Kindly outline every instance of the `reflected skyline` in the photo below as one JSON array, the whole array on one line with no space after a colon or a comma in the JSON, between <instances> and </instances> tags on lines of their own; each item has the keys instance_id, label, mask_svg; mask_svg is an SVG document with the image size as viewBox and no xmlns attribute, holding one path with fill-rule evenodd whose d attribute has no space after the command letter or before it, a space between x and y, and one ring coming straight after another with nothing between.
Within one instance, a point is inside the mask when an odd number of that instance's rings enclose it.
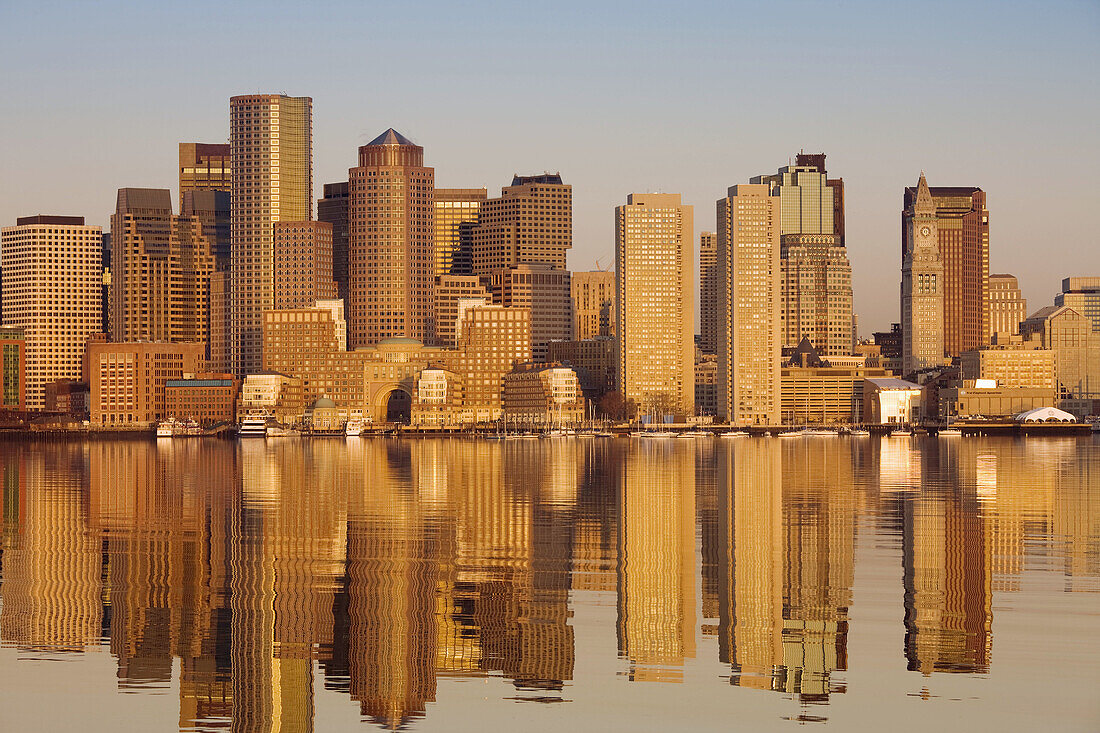
<instances>
[{"instance_id":1,"label":"reflected skyline","mask_svg":"<svg viewBox=\"0 0 1100 733\"><path fill-rule=\"evenodd\" d=\"M862 531L896 543L895 619L898 645L875 662L917 677L986 674L998 669L993 621L998 595L1018 594L1029 571L1057 574L1061 593L1100 592L1100 450L1074 439L930 441L877 440L603 441L480 442L449 440L103 442L18 445L0 458L3 479L0 644L31 658L43 652L65 660L110 653L119 691L144 694L177 688L180 730L313 730L322 708L342 696L368 727L392 730L445 721L443 688L463 681L499 679L507 686L491 693L507 700L570 703L593 678L593 638L605 638L619 654L611 661L624 682L694 686L715 678L753 694L781 694L827 718L831 695L855 695L847 672L867 662L850 649ZM601 627L586 626L600 608Z\"/></svg>"}]
</instances>

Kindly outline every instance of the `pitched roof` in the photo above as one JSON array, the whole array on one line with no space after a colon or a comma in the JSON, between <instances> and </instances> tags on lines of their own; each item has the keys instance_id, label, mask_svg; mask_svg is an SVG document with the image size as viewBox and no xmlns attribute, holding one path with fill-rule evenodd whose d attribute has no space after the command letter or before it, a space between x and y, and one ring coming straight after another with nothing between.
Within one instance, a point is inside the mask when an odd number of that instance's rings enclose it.
<instances>
[{"instance_id":1,"label":"pitched roof","mask_svg":"<svg viewBox=\"0 0 1100 733\"><path fill-rule=\"evenodd\" d=\"M379 145L398 145L415 146L416 144L393 129L389 128L384 132L369 143L367 144L372 146Z\"/></svg>"}]
</instances>

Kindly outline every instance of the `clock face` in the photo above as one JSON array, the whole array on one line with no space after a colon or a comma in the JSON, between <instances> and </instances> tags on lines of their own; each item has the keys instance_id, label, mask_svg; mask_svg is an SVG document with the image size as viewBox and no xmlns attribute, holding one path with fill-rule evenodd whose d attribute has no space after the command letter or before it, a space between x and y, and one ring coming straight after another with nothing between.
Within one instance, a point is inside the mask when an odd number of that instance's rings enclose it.
<instances>
[{"instance_id":1,"label":"clock face","mask_svg":"<svg viewBox=\"0 0 1100 733\"><path fill-rule=\"evenodd\" d=\"M926 226L922 226L920 229L920 233L921 235L927 237L930 233L931 231L930 227Z\"/></svg>"}]
</instances>

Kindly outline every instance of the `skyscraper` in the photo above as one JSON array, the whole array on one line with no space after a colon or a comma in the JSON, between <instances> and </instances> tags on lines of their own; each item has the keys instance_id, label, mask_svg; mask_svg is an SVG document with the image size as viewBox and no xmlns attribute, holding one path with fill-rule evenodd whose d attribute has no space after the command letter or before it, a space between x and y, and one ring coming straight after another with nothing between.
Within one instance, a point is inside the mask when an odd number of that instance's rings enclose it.
<instances>
[{"instance_id":1,"label":"skyscraper","mask_svg":"<svg viewBox=\"0 0 1100 733\"><path fill-rule=\"evenodd\" d=\"M231 191L232 182L231 145L223 143L179 143L179 193L181 202L186 191Z\"/></svg>"},{"instance_id":2,"label":"skyscraper","mask_svg":"<svg viewBox=\"0 0 1100 733\"><path fill-rule=\"evenodd\" d=\"M231 267L231 342L233 371L240 376L260 370L262 361L262 312L274 307L274 260L273 223L282 220L302 221L312 219L312 98L268 94L237 96L230 98L230 137L232 178L231 229L233 253Z\"/></svg>"},{"instance_id":3,"label":"skyscraper","mask_svg":"<svg viewBox=\"0 0 1100 733\"><path fill-rule=\"evenodd\" d=\"M617 389L653 414L692 411L694 400L694 302L693 206L681 204L681 194L630 194L625 205L616 207L617 353Z\"/></svg>"},{"instance_id":4,"label":"skyscraper","mask_svg":"<svg viewBox=\"0 0 1100 733\"><path fill-rule=\"evenodd\" d=\"M573 319L572 340L580 340L612 336L615 330L615 300L616 294L615 273L608 271L588 271L586 272L573 272L571 278L571 290Z\"/></svg>"},{"instance_id":5,"label":"skyscraper","mask_svg":"<svg viewBox=\"0 0 1100 733\"><path fill-rule=\"evenodd\" d=\"M433 338L434 236L434 169L424 166L423 149L391 128L359 149L359 166L349 170L349 339L351 347L368 345L390 337L409 337L428 343Z\"/></svg>"},{"instance_id":6,"label":"skyscraper","mask_svg":"<svg viewBox=\"0 0 1100 733\"><path fill-rule=\"evenodd\" d=\"M544 262L566 270L566 254L572 245L572 187L562 182L560 173L530 176L514 176L511 186L503 188L500 198L488 199L481 205L478 224L473 231L472 274L490 275L500 269L523 263Z\"/></svg>"},{"instance_id":7,"label":"skyscraper","mask_svg":"<svg viewBox=\"0 0 1100 733\"><path fill-rule=\"evenodd\" d=\"M1100 333L1100 276L1092 277L1071 277L1062 279L1062 292L1055 296L1055 307L1068 306L1091 321L1093 330Z\"/></svg>"},{"instance_id":8,"label":"skyscraper","mask_svg":"<svg viewBox=\"0 0 1100 733\"><path fill-rule=\"evenodd\" d=\"M939 253L943 269L942 284L943 306L942 310L944 353L953 357L988 343L990 334L988 290L989 268L989 220L985 192L976 187L931 187L930 191ZM902 218L902 258L914 248L913 232L922 229L911 225L913 217L928 215L916 212L919 186L905 188Z\"/></svg>"},{"instance_id":9,"label":"skyscraper","mask_svg":"<svg viewBox=\"0 0 1100 733\"><path fill-rule=\"evenodd\" d=\"M906 189L906 213L903 217L904 227L908 228L902 239L909 245L903 253L901 290L902 368L904 374L941 364L944 357L945 322L944 318L945 280L935 203L922 171L912 204L908 203L910 189Z\"/></svg>"},{"instance_id":10,"label":"skyscraper","mask_svg":"<svg viewBox=\"0 0 1100 733\"><path fill-rule=\"evenodd\" d=\"M201 223L194 217L173 215L169 189L122 188L118 190L115 212L111 220L112 255L113 259L110 312L111 337L116 342L151 341L188 342L206 342L208 337L208 302L209 282L214 265L210 242L203 236Z\"/></svg>"},{"instance_id":11,"label":"skyscraper","mask_svg":"<svg viewBox=\"0 0 1100 733\"><path fill-rule=\"evenodd\" d=\"M767 184L741 184L729 188L727 197L717 201L717 214L719 302L718 315L719 415L731 424L776 424L780 422L781 291L780 242L780 199Z\"/></svg>"},{"instance_id":12,"label":"skyscraper","mask_svg":"<svg viewBox=\"0 0 1100 733\"><path fill-rule=\"evenodd\" d=\"M809 338L821 355L848 355L853 349L853 331L851 270L843 240L843 179L827 179L824 154L798 154L796 165L782 168L774 175L751 178L753 184L767 183L780 198L780 251L782 294L782 346L793 349L804 338Z\"/></svg>"},{"instance_id":13,"label":"skyscraper","mask_svg":"<svg viewBox=\"0 0 1100 733\"><path fill-rule=\"evenodd\" d=\"M332 225L332 277L336 283L338 297L348 303L348 182L336 183L324 184L323 190L324 196L317 202L317 219Z\"/></svg>"},{"instance_id":14,"label":"skyscraper","mask_svg":"<svg viewBox=\"0 0 1100 733\"><path fill-rule=\"evenodd\" d=\"M990 274L988 290L990 323L990 337L997 334L1008 335L1015 335L1019 333L1019 325L1027 316L1027 300L1022 296L1016 276L1008 274Z\"/></svg>"},{"instance_id":15,"label":"skyscraper","mask_svg":"<svg viewBox=\"0 0 1100 733\"><path fill-rule=\"evenodd\" d=\"M472 273L472 235L479 218L480 207L487 197L486 189L438 189L434 191L435 216L434 221L435 275L465 275Z\"/></svg>"},{"instance_id":16,"label":"skyscraper","mask_svg":"<svg viewBox=\"0 0 1100 733\"><path fill-rule=\"evenodd\" d=\"M436 279L434 295L435 343L440 346L454 348L457 344L460 333L460 327L467 309L479 305L491 303L491 296L481 277L469 275L441 275Z\"/></svg>"},{"instance_id":17,"label":"skyscraper","mask_svg":"<svg viewBox=\"0 0 1100 733\"><path fill-rule=\"evenodd\" d=\"M274 223L273 232L275 263L275 285L274 308L279 309L308 308L313 306L317 300L331 300L336 298L337 290L332 275L332 226L326 222L312 221L282 221Z\"/></svg>"},{"instance_id":18,"label":"skyscraper","mask_svg":"<svg viewBox=\"0 0 1100 733\"><path fill-rule=\"evenodd\" d=\"M706 353L715 354L720 341L718 327L719 273L717 266L717 234L713 232L700 232L699 254L700 268L699 274L700 288L700 300L699 305L701 344L702 350Z\"/></svg>"},{"instance_id":19,"label":"skyscraper","mask_svg":"<svg viewBox=\"0 0 1100 733\"><path fill-rule=\"evenodd\" d=\"M493 302L511 308L524 308L531 312L531 350L533 359L540 362L545 360L548 342L569 339L572 328L572 311L570 291L570 272L545 263L526 263L496 271L491 278L491 287Z\"/></svg>"},{"instance_id":20,"label":"skyscraper","mask_svg":"<svg viewBox=\"0 0 1100 733\"><path fill-rule=\"evenodd\" d=\"M25 384L27 409L42 410L45 403L45 385L60 379L80 379L86 341L101 328L101 260L102 232L100 227L85 225L83 217L37 215L17 219L16 226L0 229L0 270L2 274L3 326L22 329L25 340Z\"/></svg>"}]
</instances>

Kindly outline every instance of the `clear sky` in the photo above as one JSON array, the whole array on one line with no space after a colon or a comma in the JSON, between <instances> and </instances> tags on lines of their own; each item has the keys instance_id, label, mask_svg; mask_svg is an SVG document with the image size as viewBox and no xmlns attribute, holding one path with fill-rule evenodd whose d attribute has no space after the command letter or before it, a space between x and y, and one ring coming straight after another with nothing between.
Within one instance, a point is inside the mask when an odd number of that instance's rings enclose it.
<instances>
[{"instance_id":1,"label":"clear sky","mask_svg":"<svg viewBox=\"0 0 1100 733\"><path fill-rule=\"evenodd\" d=\"M493 196L516 173L559 171L574 188L575 239L569 266L580 271L613 261L613 210L630 192L680 192L696 209L696 229L713 229L714 203L727 187L775 170L800 150L828 153L829 174L845 178L847 234L861 334L897 321L901 192L925 170L931 185L978 185L987 191L991 220L991 271L1018 274L1031 310L1052 303L1062 276L1100 273L1100 250L1094 212L1100 204L1100 4L1097 0L900 2L854 0L754 2L438 2L77 2L0 0L0 99L0 225L33 213L74 214L106 226L120 186L175 188L178 141L228 141L228 98L237 93L280 92L314 97L314 185L345 179L358 147L391 125L423 146L439 187L487 187Z\"/></svg>"}]
</instances>

